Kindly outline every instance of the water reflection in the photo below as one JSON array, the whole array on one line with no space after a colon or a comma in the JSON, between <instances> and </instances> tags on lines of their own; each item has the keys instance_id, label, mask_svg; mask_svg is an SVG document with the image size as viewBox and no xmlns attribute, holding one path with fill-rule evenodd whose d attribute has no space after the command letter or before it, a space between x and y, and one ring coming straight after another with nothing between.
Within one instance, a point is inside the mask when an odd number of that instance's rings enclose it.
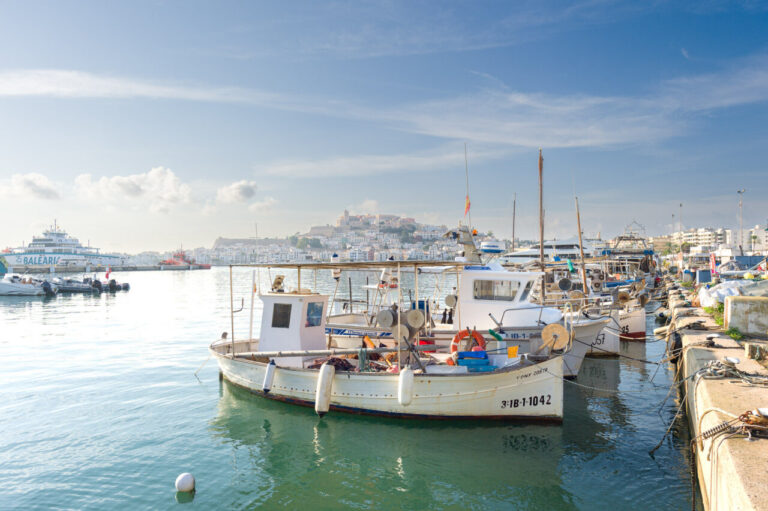
<instances>
[{"instance_id":1,"label":"water reflection","mask_svg":"<svg viewBox=\"0 0 768 511\"><path fill-rule=\"evenodd\" d=\"M515 502L548 502L561 507L575 499L564 487L559 464L564 455L564 428L558 426L520 425L475 421L407 421L337 414L320 419L311 410L266 400L224 381L221 385L217 417L210 423L213 434L248 452L250 467L276 483L266 502L292 495L315 499L353 503L367 502L374 507L399 507L391 500L399 492L407 492L409 507L416 509L439 508L451 503L469 506L474 502L493 507L507 507Z\"/></svg>"}]
</instances>

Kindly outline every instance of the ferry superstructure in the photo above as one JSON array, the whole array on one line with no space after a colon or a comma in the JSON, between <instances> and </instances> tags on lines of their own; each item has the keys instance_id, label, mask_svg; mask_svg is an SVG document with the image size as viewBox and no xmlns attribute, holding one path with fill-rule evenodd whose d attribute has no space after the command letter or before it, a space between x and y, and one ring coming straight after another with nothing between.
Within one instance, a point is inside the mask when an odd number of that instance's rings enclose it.
<instances>
[{"instance_id":1,"label":"ferry superstructure","mask_svg":"<svg viewBox=\"0 0 768 511\"><path fill-rule=\"evenodd\" d=\"M32 241L26 246L5 251L1 254L9 267L89 266L110 266L121 265L125 262L123 257L116 255L100 253L98 248L82 245L78 239L70 236L59 226L55 223L40 236L34 236Z\"/></svg>"},{"instance_id":2,"label":"ferry superstructure","mask_svg":"<svg viewBox=\"0 0 768 511\"><path fill-rule=\"evenodd\" d=\"M546 261L553 261L556 256L562 260L569 259L577 260L580 255L578 238L571 238L569 239L548 241L544 243L544 256ZM538 244L528 249L519 251L505 253L499 257L499 263L509 265L522 265L534 261L538 261L540 257L540 249ZM588 258L593 256L595 251L593 242L584 239L584 256Z\"/></svg>"}]
</instances>

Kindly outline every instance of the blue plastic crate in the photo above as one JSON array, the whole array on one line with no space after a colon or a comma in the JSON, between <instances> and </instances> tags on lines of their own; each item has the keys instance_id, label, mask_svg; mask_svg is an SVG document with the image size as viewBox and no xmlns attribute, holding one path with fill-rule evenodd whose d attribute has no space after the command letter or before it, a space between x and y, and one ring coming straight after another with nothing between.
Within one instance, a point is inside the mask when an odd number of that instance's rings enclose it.
<instances>
[{"instance_id":1,"label":"blue plastic crate","mask_svg":"<svg viewBox=\"0 0 768 511\"><path fill-rule=\"evenodd\" d=\"M489 366L489 359L458 359L458 365L461 366L475 367L478 366Z\"/></svg>"},{"instance_id":2,"label":"blue plastic crate","mask_svg":"<svg viewBox=\"0 0 768 511\"><path fill-rule=\"evenodd\" d=\"M458 360L465 359L487 359L487 351L458 351Z\"/></svg>"},{"instance_id":3,"label":"blue plastic crate","mask_svg":"<svg viewBox=\"0 0 768 511\"><path fill-rule=\"evenodd\" d=\"M491 372L497 369L497 367L495 366L488 365L486 366L478 366L468 367L468 371L471 372Z\"/></svg>"}]
</instances>

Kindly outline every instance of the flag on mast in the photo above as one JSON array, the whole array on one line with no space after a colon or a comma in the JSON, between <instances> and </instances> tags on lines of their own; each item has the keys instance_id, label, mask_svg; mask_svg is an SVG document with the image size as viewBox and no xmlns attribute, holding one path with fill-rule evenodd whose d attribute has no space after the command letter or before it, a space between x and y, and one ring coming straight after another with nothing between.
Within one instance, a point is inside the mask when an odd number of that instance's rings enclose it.
<instances>
[{"instance_id":1,"label":"flag on mast","mask_svg":"<svg viewBox=\"0 0 768 511\"><path fill-rule=\"evenodd\" d=\"M468 213L470 209L470 200L469 195L466 196L465 205L465 210L464 215L465 217Z\"/></svg>"}]
</instances>

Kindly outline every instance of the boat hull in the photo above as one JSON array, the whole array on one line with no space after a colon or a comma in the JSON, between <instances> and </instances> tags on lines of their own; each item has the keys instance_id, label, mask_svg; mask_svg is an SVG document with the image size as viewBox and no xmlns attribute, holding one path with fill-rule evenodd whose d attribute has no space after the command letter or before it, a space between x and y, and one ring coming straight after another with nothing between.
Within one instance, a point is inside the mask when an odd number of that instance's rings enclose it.
<instances>
[{"instance_id":1,"label":"boat hull","mask_svg":"<svg viewBox=\"0 0 768 511\"><path fill-rule=\"evenodd\" d=\"M646 312L644 307L638 307L628 311L622 311L619 316L619 320L622 339L630 341L634 340L641 341L645 340L646 336Z\"/></svg>"},{"instance_id":2,"label":"boat hull","mask_svg":"<svg viewBox=\"0 0 768 511\"><path fill-rule=\"evenodd\" d=\"M588 355L594 357L608 357L619 356L621 346L620 339L620 325L619 312L614 310L611 314L611 318L608 323L598 334L592 342L588 351Z\"/></svg>"},{"instance_id":3,"label":"boat hull","mask_svg":"<svg viewBox=\"0 0 768 511\"><path fill-rule=\"evenodd\" d=\"M449 374L414 374L412 398L408 404L401 404L398 398L399 374L344 372L335 373L331 387L330 411L408 418L437 419L478 419L562 421L563 405L562 358L558 357L534 365L502 369L487 373ZM262 387L268 364L231 357L212 346L211 351L217 359L223 377L232 383L269 398L303 406L314 406L319 370L276 367L269 392L264 392Z\"/></svg>"},{"instance_id":4,"label":"boat hull","mask_svg":"<svg viewBox=\"0 0 768 511\"><path fill-rule=\"evenodd\" d=\"M46 294L42 287L31 284L12 283L6 282L0 282L0 296L41 296Z\"/></svg>"}]
</instances>

